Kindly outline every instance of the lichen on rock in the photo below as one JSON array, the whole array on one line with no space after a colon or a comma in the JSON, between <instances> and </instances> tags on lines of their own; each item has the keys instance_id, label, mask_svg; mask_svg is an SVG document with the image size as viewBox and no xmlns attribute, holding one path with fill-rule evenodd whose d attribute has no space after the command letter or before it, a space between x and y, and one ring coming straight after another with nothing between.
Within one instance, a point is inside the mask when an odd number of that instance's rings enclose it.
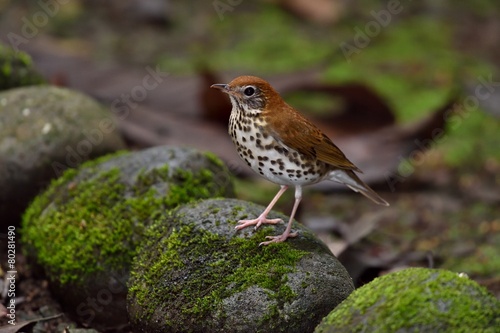
<instances>
[{"instance_id":1,"label":"lichen on rock","mask_svg":"<svg viewBox=\"0 0 500 333\"><path fill-rule=\"evenodd\" d=\"M54 181L46 192L36 198L24 215L22 229L22 238L26 251L47 273L53 289L63 303L74 309L82 322L119 321L108 312L113 311L126 322L125 300L126 290L124 286L128 278L130 265L138 244L144 240L144 233L150 223L178 205L195 199L234 195L229 172L221 162L212 155L199 152L193 149L170 147L157 147L134 153L120 153L85 163L80 168L67 171L62 177ZM122 290L111 294L113 302L103 301L108 309L102 313L89 314L90 310L80 304L88 297L94 297L104 290ZM115 288L109 285L122 283L122 288Z\"/></svg>"},{"instance_id":2,"label":"lichen on rock","mask_svg":"<svg viewBox=\"0 0 500 333\"><path fill-rule=\"evenodd\" d=\"M33 86L11 89L0 92L0 214L3 218L0 222L0 226L6 227L7 223L11 225L18 225L23 211L36 195L67 168L73 168L88 160L123 149L125 145L117 129L117 125L112 116L95 100L79 92L63 88L48 86Z\"/></svg>"},{"instance_id":3,"label":"lichen on rock","mask_svg":"<svg viewBox=\"0 0 500 333\"><path fill-rule=\"evenodd\" d=\"M39 73L35 69L30 56L24 52L15 50L7 46L0 43L0 90L4 90L23 86L43 84L45 81Z\"/></svg>"},{"instance_id":4,"label":"lichen on rock","mask_svg":"<svg viewBox=\"0 0 500 333\"><path fill-rule=\"evenodd\" d=\"M457 333L479 332L490 333L499 332L500 324L500 302L484 288L468 278L453 272L444 270L420 268L411 268L383 276L376 279L353 292L347 299L326 317L316 329L315 333L344 333L366 332L381 333L402 332Z\"/></svg>"},{"instance_id":5,"label":"lichen on rock","mask_svg":"<svg viewBox=\"0 0 500 333\"><path fill-rule=\"evenodd\" d=\"M148 236L134 262L129 290L128 305L130 318L135 329L141 332L160 332L181 331L204 332L297 332L312 331L321 318L343 300L353 289L353 284L345 269L330 252L310 231L295 222L294 227L301 235L282 243L259 247L259 243L267 235L284 231L284 225L262 227L255 232L252 227L236 232L234 228L239 219L257 216L264 207L233 199L210 199L185 205L158 220L148 231ZM275 216L286 219L281 213Z\"/></svg>"}]
</instances>

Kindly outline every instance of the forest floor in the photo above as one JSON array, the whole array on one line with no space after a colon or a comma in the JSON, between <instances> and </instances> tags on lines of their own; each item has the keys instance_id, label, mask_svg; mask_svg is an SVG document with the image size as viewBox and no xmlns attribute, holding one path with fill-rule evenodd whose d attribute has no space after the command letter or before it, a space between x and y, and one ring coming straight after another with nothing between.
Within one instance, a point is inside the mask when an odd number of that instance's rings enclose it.
<instances>
[{"instance_id":1,"label":"forest floor","mask_svg":"<svg viewBox=\"0 0 500 333\"><path fill-rule=\"evenodd\" d=\"M390 106L395 119L394 128L404 128L435 112L457 89L462 93L458 103L473 99L481 82L492 81L488 97L466 112L447 120L443 126L446 135L435 140L418 157L406 150L392 167L391 174L375 176L378 169L366 162L363 168L377 191L392 205L388 208L376 206L359 195L334 188L307 188L296 219L311 228L335 253L359 286L384 273L410 266L443 268L465 273L500 298L500 154L498 147L500 83L496 83L500 61L500 6L493 1L481 1L476 4L408 5L376 33L370 33L368 22L378 22L372 12L387 10L385 2L364 0L342 9L326 23L317 23L317 16L299 15L267 2L245 3L220 14L209 1L202 5L192 1L174 5L163 15L153 15L149 12L123 15L120 5L99 6L91 0L65 4L31 37L18 42L17 46L31 54L39 71L52 83L83 91L108 105L138 84L149 68L162 68L166 81L135 108L135 112L122 127L131 150L161 144L187 144L205 150L211 150L207 142L221 142L218 154L231 164L236 158L224 127L206 120L204 105L200 98L203 81L199 68L207 66L226 81L236 74L253 73L263 76L285 90L304 83L341 84L356 81L370 87ZM31 270L22 253L22 244L18 244L17 267L19 299L18 323L65 312L51 296L48 281ZM0 35L3 42L12 45L12 32L23 37L23 24L43 9L33 2L0 2ZM238 198L266 205L277 191L277 186L253 176L238 164L233 164ZM325 114L330 99L291 97L298 106L312 117ZM23 328L35 332L61 332L72 321L64 315L55 320L35 321ZM293 190L283 196L274 210L290 213L293 202ZM339 142L366 141L354 126L353 133L338 133ZM1 258L2 276L6 284L6 256L3 250ZM369 37L367 41L355 44L359 30ZM186 137L176 136L172 123L181 127ZM343 43L347 43L360 51L348 54ZM134 118L149 118L136 128ZM1 248L6 249L5 239L0 239ZM352 148L354 157L361 153Z\"/></svg>"}]
</instances>

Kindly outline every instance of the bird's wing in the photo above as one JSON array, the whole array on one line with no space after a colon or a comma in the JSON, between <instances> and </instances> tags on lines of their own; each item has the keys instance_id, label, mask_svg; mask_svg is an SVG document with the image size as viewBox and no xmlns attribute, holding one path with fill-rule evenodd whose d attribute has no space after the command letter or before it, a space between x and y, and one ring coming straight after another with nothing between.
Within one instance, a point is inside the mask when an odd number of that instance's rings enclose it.
<instances>
[{"instance_id":1,"label":"bird's wing","mask_svg":"<svg viewBox=\"0 0 500 333\"><path fill-rule=\"evenodd\" d=\"M341 169L347 169L356 171L361 172L351 161L349 161L342 151L328 138L325 134L321 133L322 137L321 143L315 148L317 154L317 158L321 161Z\"/></svg>"},{"instance_id":2,"label":"bird's wing","mask_svg":"<svg viewBox=\"0 0 500 333\"><path fill-rule=\"evenodd\" d=\"M356 171L360 171L353 163L349 161L341 150L318 128L313 124L290 107L290 111L285 113L285 117L280 117L279 121L269 124L267 130L270 132L274 139L295 150L306 157L312 158L316 158L321 161L341 169L347 169Z\"/></svg>"}]
</instances>

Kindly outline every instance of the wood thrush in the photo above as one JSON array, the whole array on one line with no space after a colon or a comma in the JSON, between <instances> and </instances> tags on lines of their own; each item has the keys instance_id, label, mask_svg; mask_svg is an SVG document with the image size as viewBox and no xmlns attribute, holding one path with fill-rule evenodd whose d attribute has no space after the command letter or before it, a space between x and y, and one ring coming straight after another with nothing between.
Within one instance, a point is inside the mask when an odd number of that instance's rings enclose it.
<instances>
[{"instance_id":1,"label":"wood thrush","mask_svg":"<svg viewBox=\"0 0 500 333\"><path fill-rule=\"evenodd\" d=\"M302 197L302 186L314 184L324 180L330 180L345 184L354 191L359 192L378 204L388 206L387 202L378 195L355 174L361 172L323 132L283 100L267 81L253 76L239 76L228 84L215 84L211 86L229 95L232 105L229 126L229 133L240 157L256 172L270 181L278 184L282 187L261 215L255 219L238 221L237 230L254 225L256 229L262 224L275 224L283 221L279 219L268 219L267 216L281 195L291 186L295 186L295 201L286 230L282 235L265 237L270 241L259 243L265 245L276 242L282 242L291 237L296 237L297 233L291 231L292 223L294 216Z\"/></svg>"}]
</instances>

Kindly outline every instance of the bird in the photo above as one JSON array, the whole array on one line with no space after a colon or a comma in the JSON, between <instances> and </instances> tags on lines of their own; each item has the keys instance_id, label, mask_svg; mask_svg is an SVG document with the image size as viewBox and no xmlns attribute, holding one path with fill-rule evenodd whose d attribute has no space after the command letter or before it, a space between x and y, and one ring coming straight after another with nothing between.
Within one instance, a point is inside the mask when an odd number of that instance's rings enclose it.
<instances>
[{"instance_id":1,"label":"bird","mask_svg":"<svg viewBox=\"0 0 500 333\"><path fill-rule=\"evenodd\" d=\"M298 233L292 231L292 223L296 212L302 198L302 187L320 182L324 180L329 180L344 184L351 189L362 194L377 204L387 206L388 202L383 199L358 177L356 172L362 173L329 138L319 128L284 101L280 94L264 79L254 76L239 76L227 84L214 84L210 86L229 95L232 106L229 122L228 131L239 155L250 168L269 181L280 185L280 189L267 207L257 218L237 221L236 231L254 225L255 230L263 224L273 224L282 223L282 219L268 219L268 215L283 193L291 186L295 186L295 199L288 223L283 234L275 236L266 236L267 241L261 242L259 246L283 242L290 238L297 237Z\"/></svg>"}]
</instances>

